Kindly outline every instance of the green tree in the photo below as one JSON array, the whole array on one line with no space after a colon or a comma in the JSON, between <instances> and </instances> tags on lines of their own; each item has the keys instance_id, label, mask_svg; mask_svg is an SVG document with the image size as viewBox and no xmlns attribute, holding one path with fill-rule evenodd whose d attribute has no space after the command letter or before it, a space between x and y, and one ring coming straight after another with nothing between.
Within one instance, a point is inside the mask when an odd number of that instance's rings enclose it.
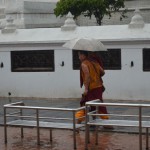
<instances>
[{"instance_id":1,"label":"green tree","mask_svg":"<svg viewBox=\"0 0 150 150\"><path fill-rule=\"evenodd\" d=\"M91 18L92 15L94 15L96 19L98 25L100 25L102 24L102 20L104 16L104 15L108 15L110 19L111 18L111 14L119 11L120 8L124 8L125 7L124 2L126 0L59 0L61 1L57 2L56 7L54 10L54 15L55 13L56 17L60 16L61 17L71 12L73 16L74 14L74 19L76 19L79 15L84 14L84 16L87 16ZM120 20L125 17L125 14L126 10L120 12Z\"/></svg>"}]
</instances>

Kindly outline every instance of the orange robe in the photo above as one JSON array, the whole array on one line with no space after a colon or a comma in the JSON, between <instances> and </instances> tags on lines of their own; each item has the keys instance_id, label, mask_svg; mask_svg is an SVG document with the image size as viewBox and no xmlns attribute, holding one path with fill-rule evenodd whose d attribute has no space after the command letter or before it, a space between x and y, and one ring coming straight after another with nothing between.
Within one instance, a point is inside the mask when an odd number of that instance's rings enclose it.
<instances>
[{"instance_id":1,"label":"orange robe","mask_svg":"<svg viewBox=\"0 0 150 150\"><path fill-rule=\"evenodd\" d=\"M88 66L90 76L90 80L89 89L87 95L83 96L80 102L80 105L83 106L84 106L87 101L89 101L93 100L98 99L102 102L103 102L102 95L102 87L103 83L100 76L101 76L100 68L99 63L92 61L86 60L81 63L83 63ZM80 120L81 121L85 120L82 118L80 118L81 117L85 115L85 112L82 110L76 113L76 118L78 118L79 116ZM107 110L105 106L100 106L99 109L99 113L106 114L107 114ZM81 68L80 71L80 73L83 80L83 85L85 81L85 77L83 72ZM108 119L109 117L105 115L100 117L103 119ZM95 110L95 107L91 107L91 111Z\"/></svg>"},{"instance_id":2,"label":"orange robe","mask_svg":"<svg viewBox=\"0 0 150 150\"><path fill-rule=\"evenodd\" d=\"M84 64L88 67L90 76L90 78L89 91L96 88L101 87L102 87L103 84L101 79L100 78L101 74L100 69L100 65L96 62L91 62L88 60L86 60L81 63ZM83 85L85 81L85 76L81 68L81 75L83 79Z\"/></svg>"}]
</instances>

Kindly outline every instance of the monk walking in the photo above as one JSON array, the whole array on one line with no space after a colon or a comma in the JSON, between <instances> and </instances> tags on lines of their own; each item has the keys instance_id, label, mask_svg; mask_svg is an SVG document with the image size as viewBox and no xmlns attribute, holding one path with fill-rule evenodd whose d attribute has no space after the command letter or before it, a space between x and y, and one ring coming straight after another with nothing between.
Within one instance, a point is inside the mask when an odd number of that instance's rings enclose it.
<instances>
[{"instance_id":1,"label":"monk walking","mask_svg":"<svg viewBox=\"0 0 150 150\"><path fill-rule=\"evenodd\" d=\"M78 51L79 59L81 62L80 74L81 88L84 84L84 92L81 100L80 103L81 106L84 106L87 101L88 101L99 99L102 103L103 101L102 94L104 89L103 82L101 78L105 73L103 67L101 67L100 62L99 62L94 58L97 58L92 56L88 57L88 52L86 51ZM79 118L78 121L78 123L80 123L85 119L81 118L85 115L85 112L82 110L76 113L76 117ZM102 106L100 106L98 111L102 114L107 114L107 110L106 107ZM100 116L102 120L103 119L108 119L110 118L106 115L102 115L104 116ZM91 107L91 111L95 110L95 107ZM113 128L109 126L108 126L104 126L104 128Z\"/></svg>"}]
</instances>

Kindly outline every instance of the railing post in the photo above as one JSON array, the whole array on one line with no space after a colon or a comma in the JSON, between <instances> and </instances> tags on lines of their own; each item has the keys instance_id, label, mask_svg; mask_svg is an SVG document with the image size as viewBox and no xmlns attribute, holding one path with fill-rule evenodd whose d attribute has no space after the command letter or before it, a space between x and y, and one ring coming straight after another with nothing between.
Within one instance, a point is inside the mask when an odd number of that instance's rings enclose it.
<instances>
[{"instance_id":1,"label":"railing post","mask_svg":"<svg viewBox=\"0 0 150 150\"><path fill-rule=\"evenodd\" d=\"M88 150L89 136L89 126L88 124L89 120L88 111L88 107L86 104L85 115L85 150Z\"/></svg>"},{"instance_id":2,"label":"railing post","mask_svg":"<svg viewBox=\"0 0 150 150\"><path fill-rule=\"evenodd\" d=\"M98 127L100 127L96 125L96 131L95 129L96 139L95 144L98 145ZM99 114L99 109L97 104L96 108L96 112L94 113ZM93 118L98 119L97 115L96 117Z\"/></svg>"},{"instance_id":3,"label":"railing post","mask_svg":"<svg viewBox=\"0 0 150 150\"><path fill-rule=\"evenodd\" d=\"M4 107L4 133L5 139L5 143L7 143L7 131L6 118L6 107Z\"/></svg>"},{"instance_id":4,"label":"railing post","mask_svg":"<svg viewBox=\"0 0 150 150\"><path fill-rule=\"evenodd\" d=\"M76 122L75 115L75 111L73 111L73 139L74 145L74 149L76 149Z\"/></svg>"},{"instance_id":5,"label":"railing post","mask_svg":"<svg viewBox=\"0 0 150 150\"><path fill-rule=\"evenodd\" d=\"M146 150L150 149L149 148L149 132L147 127L146 129Z\"/></svg>"},{"instance_id":6,"label":"railing post","mask_svg":"<svg viewBox=\"0 0 150 150\"><path fill-rule=\"evenodd\" d=\"M24 137L23 132L23 127L21 125L21 138L23 138ZM22 115L22 107L20 110L20 116L23 116ZM21 121L23 118L21 117Z\"/></svg>"},{"instance_id":7,"label":"railing post","mask_svg":"<svg viewBox=\"0 0 150 150\"><path fill-rule=\"evenodd\" d=\"M40 110L36 109L36 116L37 128L37 144L40 145L40 137L39 124L39 111Z\"/></svg>"},{"instance_id":8,"label":"railing post","mask_svg":"<svg viewBox=\"0 0 150 150\"><path fill-rule=\"evenodd\" d=\"M139 106L139 150L142 150L142 108L143 107Z\"/></svg>"},{"instance_id":9,"label":"railing post","mask_svg":"<svg viewBox=\"0 0 150 150\"><path fill-rule=\"evenodd\" d=\"M52 129L50 129L50 142L52 142Z\"/></svg>"}]
</instances>

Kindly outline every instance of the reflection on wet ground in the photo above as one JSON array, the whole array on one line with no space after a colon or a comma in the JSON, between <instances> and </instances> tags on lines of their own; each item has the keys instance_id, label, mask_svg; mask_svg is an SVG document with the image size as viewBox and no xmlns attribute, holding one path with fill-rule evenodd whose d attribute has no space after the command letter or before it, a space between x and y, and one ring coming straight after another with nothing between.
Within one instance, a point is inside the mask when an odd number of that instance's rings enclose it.
<instances>
[{"instance_id":1,"label":"reflection on wet ground","mask_svg":"<svg viewBox=\"0 0 150 150\"><path fill-rule=\"evenodd\" d=\"M4 141L3 127L0 127L0 150L73 150L73 144L72 131L66 130L53 130L53 140L51 143L49 140L49 134L48 130L40 130L41 137L41 141L40 145L37 145L36 129L35 128L29 129L24 129L24 137L22 140L20 137L20 130L19 128L15 128L9 127L8 130L8 142L5 146ZM90 137L91 140L89 146L88 144L88 149L91 150L138 150L139 142L139 138L138 134L119 133L115 132L100 132L99 130L99 144L95 146L95 132L91 131ZM84 150L85 148L85 139L85 133L84 131L80 131L80 132L77 136L77 150ZM145 138L143 135L143 150L145 149Z\"/></svg>"}]
</instances>

